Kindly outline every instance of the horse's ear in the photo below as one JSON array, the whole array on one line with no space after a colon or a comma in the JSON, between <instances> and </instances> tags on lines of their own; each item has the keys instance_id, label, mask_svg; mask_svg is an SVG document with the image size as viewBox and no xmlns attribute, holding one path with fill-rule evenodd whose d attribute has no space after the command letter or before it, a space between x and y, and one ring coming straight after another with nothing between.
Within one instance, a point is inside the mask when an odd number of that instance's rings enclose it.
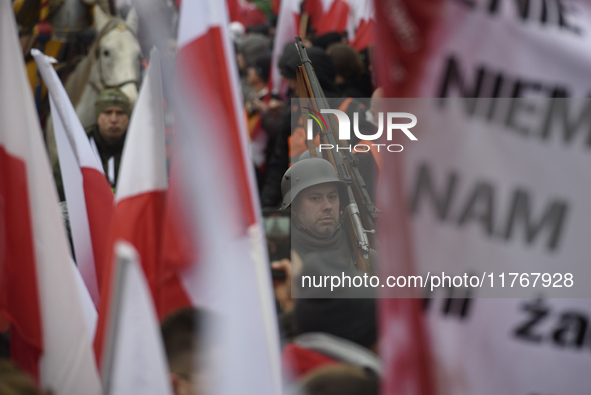
<instances>
[{"instance_id":1,"label":"horse's ear","mask_svg":"<svg viewBox=\"0 0 591 395\"><path fill-rule=\"evenodd\" d=\"M95 4L94 9L94 18L96 26L97 32L99 32L105 27L109 20L109 17L102 11L101 7L97 4Z\"/></svg>"},{"instance_id":2,"label":"horse's ear","mask_svg":"<svg viewBox=\"0 0 591 395\"><path fill-rule=\"evenodd\" d=\"M135 8L132 7L129 11L125 21L127 26L131 30L137 35L139 22L138 19L138 15L135 9Z\"/></svg>"}]
</instances>

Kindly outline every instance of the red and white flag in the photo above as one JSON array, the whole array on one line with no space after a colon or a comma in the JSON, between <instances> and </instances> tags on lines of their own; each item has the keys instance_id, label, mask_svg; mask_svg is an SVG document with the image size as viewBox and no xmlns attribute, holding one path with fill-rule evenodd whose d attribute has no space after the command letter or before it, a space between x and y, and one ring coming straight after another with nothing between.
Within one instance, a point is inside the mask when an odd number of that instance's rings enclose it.
<instances>
[{"instance_id":1,"label":"red and white flag","mask_svg":"<svg viewBox=\"0 0 591 395\"><path fill-rule=\"evenodd\" d=\"M94 303L98 308L100 297L100 279L103 272L105 244L105 236L108 230L113 195L104 175L102 167L91 147L89 140L61 82L49 61L40 51L33 49L31 53L36 61L39 71L48 89L59 158L59 163L67 205L76 262Z\"/></svg>"},{"instance_id":2,"label":"red and white flag","mask_svg":"<svg viewBox=\"0 0 591 395\"><path fill-rule=\"evenodd\" d=\"M308 14L309 19L308 24L308 30L312 29L316 29L319 25L325 14L330 8L331 5L334 0L304 0L302 12Z\"/></svg>"},{"instance_id":3,"label":"red and white flag","mask_svg":"<svg viewBox=\"0 0 591 395\"><path fill-rule=\"evenodd\" d=\"M215 333L207 332L218 357L213 362L212 376L219 394L254 393L263 395L280 394L281 390L278 334L276 317L273 303L269 264L266 251L252 164L247 155L248 134L243 116L235 57L228 32L225 3L214 0L184 0L180 18L178 45L177 73L180 95L178 99L178 124L171 187L182 188L181 203L189 225L193 244L198 246L198 260L194 266L182 273L182 281L194 305L213 312Z\"/></svg>"},{"instance_id":4,"label":"red and white flag","mask_svg":"<svg viewBox=\"0 0 591 395\"><path fill-rule=\"evenodd\" d=\"M328 11L327 9L316 27L316 35L322 35L331 32L336 32L341 33L346 32L349 18L350 7L347 1L343 0L333 0Z\"/></svg>"},{"instance_id":5,"label":"red and white flag","mask_svg":"<svg viewBox=\"0 0 591 395\"><path fill-rule=\"evenodd\" d=\"M114 280L115 286L113 290L117 296L110 307L108 345L105 356L105 363L102 371L105 393L112 395L140 394L145 395L172 395L172 390L162 337L160 332L159 323L151 294L137 250L130 243L120 240L115 243L114 254L117 276Z\"/></svg>"},{"instance_id":6,"label":"red and white flag","mask_svg":"<svg viewBox=\"0 0 591 395\"><path fill-rule=\"evenodd\" d=\"M119 172L115 206L113 214L109 246L111 252L116 240L122 239L130 243L137 251L154 300L157 299L157 286L160 276L160 262L166 190L168 186L167 176L162 83L159 53L154 48L150 55L150 62L129 124ZM114 262L107 263L105 286L101 291L109 295L101 302L99 323L95 344L96 354L100 362L103 349L104 332L108 313L109 299L112 295L112 273Z\"/></svg>"},{"instance_id":7,"label":"red and white flag","mask_svg":"<svg viewBox=\"0 0 591 395\"><path fill-rule=\"evenodd\" d=\"M356 50L360 51L368 47L369 45L374 43L375 15L373 0L350 0L350 13L347 31L348 31L349 42Z\"/></svg>"},{"instance_id":8,"label":"red and white flag","mask_svg":"<svg viewBox=\"0 0 591 395\"><path fill-rule=\"evenodd\" d=\"M273 47L271 69L271 76L269 82L271 90L274 94L278 94L281 90L281 83L282 79L278 65L279 60L286 44L291 42L295 43L295 36L298 35L300 22L300 6L301 0L282 0L280 6L277 22L276 32Z\"/></svg>"},{"instance_id":9,"label":"red and white flag","mask_svg":"<svg viewBox=\"0 0 591 395\"><path fill-rule=\"evenodd\" d=\"M10 0L1 0L0 8L0 100L3 104L0 108L0 205L0 311L11 321L11 356L14 361L38 380L42 389L65 395L86 394L101 394L101 387L92 352L91 344L76 283L75 269L70 260L67 238L58 206L57 194L27 78Z\"/></svg>"}]
</instances>

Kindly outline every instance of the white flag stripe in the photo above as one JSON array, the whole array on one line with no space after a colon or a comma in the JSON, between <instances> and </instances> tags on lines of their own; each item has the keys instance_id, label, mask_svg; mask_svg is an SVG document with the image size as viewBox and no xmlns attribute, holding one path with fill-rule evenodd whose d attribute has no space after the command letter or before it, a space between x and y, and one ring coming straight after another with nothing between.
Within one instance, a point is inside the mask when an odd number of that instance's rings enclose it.
<instances>
[{"instance_id":1,"label":"white flag stripe","mask_svg":"<svg viewBox=\"0 0 591 395\"><path fill-rule=\"evenodd\" d=\"M122 265L118 271L121 278L113 284L119 283L121 287L120 292L113 293L120 295L120 299L111 305L118 304L117 315L110 318L116 320L113 343L113 355L104 355L110 359L111 367L110 386L108 390L109 395L171 395L172 391L168 373L168 367L158 321L155 309L147 282L140 264L138 253L132 245L123 241L118 241L115 246L117 265Z\"/></svg>"},{"instance_id":2,"label":"white flag stripe","mask_svg":"<svg viewBox=\"0 0 591 395\"><path fill-rule=\"evenodd\" d=\"M19 155L25 161L36 265L44 348L39 365L41 388L62 395L73 395L80 394L99 395L101 391L100 384L76 282L74 268L71 264L65 231L58 206L57 195L32 96L16 34L17 30L10 0L0 0L0 87L0 100L2 104L0 114L1 130L10 131L0 134L2 141L11 152Z\"/></svg>"},{"instance_id":3,"label":"white flag stripe","mask_svg":"<svg viewBox=\"0 0 591 395\"><path fill-rule=\"evenodd\" d=\"M118 186L116 193L116 201L156 190L165 190L168 185L166 170L166 150L161 70L159 51L155 48L151 51L149 66L131 117L126 137L126 141L122 155L122 160L119 171Z\"/></svg>"},{"instance_id":4,"label":"white flag stripe","mask_svg":"<svg viewBox=\"0 0 591 395\"><path fill-rule=\"evenodd\" d=\"M98 313L90 294L79 271L77 268L74 272L76 280L76 283L82 304L85 319L90 339L93 339L96 331L96 327L98 319ZM72 260L72 265L76 265L75 264Z\"/></svg>"}]
</instances>

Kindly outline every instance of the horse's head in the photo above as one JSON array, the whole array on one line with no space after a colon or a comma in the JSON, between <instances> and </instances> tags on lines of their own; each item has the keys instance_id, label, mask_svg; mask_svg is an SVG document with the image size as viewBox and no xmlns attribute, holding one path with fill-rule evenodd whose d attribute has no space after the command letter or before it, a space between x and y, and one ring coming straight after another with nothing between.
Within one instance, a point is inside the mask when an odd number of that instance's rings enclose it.
<instances>
[{"instance_id":1,"label":"horse's head","mask_svg":"<svg viewBox=\"0 0 591 395\"><path fill-rule=\"evenodd\" d=\"M100 81L103 89L109 87L119 87L129 98L133 104L137 98L140 75L141 50L137 39L138 17L135 10L131 9L125 21L108 16L96 5L94 13L97 31L104 34L99 36L100 40L97 44L95 53Z\"/></svg>"}]
</instances>

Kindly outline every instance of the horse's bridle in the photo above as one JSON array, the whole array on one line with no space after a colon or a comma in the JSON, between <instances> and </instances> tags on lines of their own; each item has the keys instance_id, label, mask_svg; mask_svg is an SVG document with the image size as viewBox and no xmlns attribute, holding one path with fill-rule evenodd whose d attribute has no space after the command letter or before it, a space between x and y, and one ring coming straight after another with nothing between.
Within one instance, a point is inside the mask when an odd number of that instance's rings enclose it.
<instances>
[{"instance_id":1,"label":"horse's bridle","mask_svg":"<svg viewBox=\"0 0 591 395\"><path fill-rule=\"evenodd\" d=\"M94 81L89 80L90 85L99 93L104 89L115 88L119 88L127 84L131 83L135 84L137 90L139 90L139 81L130 79L131 80L125 80L117 84L112 84L114 85L107 84L103 76L102 65L100 57L100 40L108 33L116 28L129 31L133 36L137 38L136 34L121 20L115 19L111 19L108 23L101 31L97 38L95 43L96 47L94 53L95 59L98 64L99 80L102 85L102 89L96 85Z\"/></svg>"}]
</instances>

